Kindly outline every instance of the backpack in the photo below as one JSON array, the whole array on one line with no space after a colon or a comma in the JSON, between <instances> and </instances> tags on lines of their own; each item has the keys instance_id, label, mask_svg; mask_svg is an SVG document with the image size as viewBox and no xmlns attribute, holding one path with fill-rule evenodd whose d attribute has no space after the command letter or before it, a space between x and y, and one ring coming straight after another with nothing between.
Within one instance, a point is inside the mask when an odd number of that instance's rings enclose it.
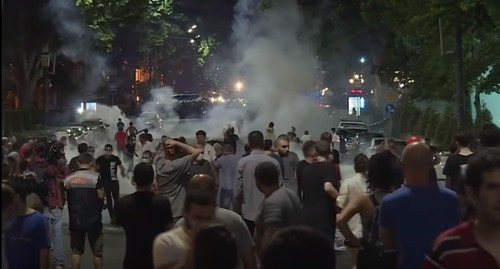
<instances>
[{"instance_id":1,"label":"backpack","mask_svg":"<svg viewBox=\"0 0 500 269\"><path fill-rule=\"evenodd\" d=\"M37 186L37 190L36 192L39 196L42 201L43 201L46 205L49 192L50 179L51 177L48 171L48 166L49 164L44 160L42 161L38 160L34 160L31 165L30 169L35 175L35 179Z\"/></svg>"},{"instance_id":2,"label":"backpack","mask_svg":"<svg viewBox=\"0 0 500 269\"><path fill-rule=\"evenodd\" d=\"M397 268L398 258L397 252L385 248L379 237L379 228L380 204L374 195L370 193L369 197L375 209L373 214L364 227L365 231L362 241L362 246L358 254L357 261L357 268L361 269L382 268L388 269Z\"/></svg>"}]
</instances>

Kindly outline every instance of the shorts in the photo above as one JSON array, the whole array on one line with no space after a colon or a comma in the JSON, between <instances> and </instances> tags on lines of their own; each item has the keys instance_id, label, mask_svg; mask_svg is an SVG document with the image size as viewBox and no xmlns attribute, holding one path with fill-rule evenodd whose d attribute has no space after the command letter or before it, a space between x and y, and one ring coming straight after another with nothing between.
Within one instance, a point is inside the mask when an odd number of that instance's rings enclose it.
<instances>
[{"instance_id":1,"label":"shorts","mask_svg":"<svg viewBox=\"0 0 500 269\"><path fill-rule=\"evenodd\" d=\"M87 237L89 242L90 247L94 256L97 257L102 257L103 249L103 242L102 223L96 223L89 228L85 230L75 229L70 230L70 243L73 254L80 255L84 254L85 246L85 237Z\"/></svg>"}]
</instances>

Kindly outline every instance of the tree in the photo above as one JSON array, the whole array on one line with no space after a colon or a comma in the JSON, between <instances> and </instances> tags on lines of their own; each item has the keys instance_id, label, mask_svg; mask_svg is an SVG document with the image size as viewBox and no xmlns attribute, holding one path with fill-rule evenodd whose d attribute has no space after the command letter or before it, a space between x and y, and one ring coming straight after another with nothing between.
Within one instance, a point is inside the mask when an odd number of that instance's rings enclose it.
<instances>
[{"instance_id":1,"label":"tree","mask_svg":"<svg viewBox=\"0 0 500 269\"><path fill-rule=\"evenodd\" d=\"M429 113L429 119L427 120L425 129L423 133L424 136L432 140L433 142L435 139L435 135L437 127L439 123L440 117L441 116L435 109L431 108L429 108L430 112Z\"/></svg>"},{"instance_id":2,"label":"tree","mask_svg":"<svg viewBox=\"0 0 500 269\"><path fill-rule=\"evenodd\" d=\"M50 41L54 34L50 26L50 21L40 15L47 1L11 0L7 0L3 2L2 27L2 38L7 61L9 68L3 67L2 72L7 72L6 78L13 87L19 98L21 108L27 108L32 106L35 86L42 75L41 57L43 48L49 45Z\"/></svg>"},{"instance_id":3,"label":"tree","mask_svg":"<svg viewBox=\"0 0 500 269\"><path fill-rule=\"evenodd\" d=\"M456 117L454 114L454 106L448 105L444 112L441 116L438 126L436 129L434 137L436 142L440 147L445 149L449 148L453 145L454 135L456 131Z\"/></svg>"},{"instance_id":4,"label":"tree","mask_svg":"<svg viewBox=\"0 0 500 269\"><path fill-rule=\"evenodd\" d=\"M404 1L389 1L385 3L382 15L384 21L390 28L399 47L407 51L409 67L415 80L413 95L423 98L431 98L454 102L456 80L453 65L454 59L448 56L447 52L454 49L454 40L457 27L459 27L463 41L463 57L464 79L466 86L466 107L469 103L468 97L471 92L472 86L477 86L480 91L485 90L499 92L500 73L498 64L500 60L500 40L498 39L500 7L487 0L474 1L470 0L450 1L438 1L434 0L416 1L402 0ZM443 38L444 56L440 58L440 46L439 21L441 21ZM477 80L488 70L492 70L484 81ZM372 0L373 4L380 4L380 1Z\"/></svg>"},{"instance_id":5,"label":"tree","mask_svg":"<svg viewBox=\"0 0 500 269\"><path fill-rule=\"evenodd\" d=\"M481 105L480 111L479 109L476 113L476 118L474 122L474 126L476 130L481 130L482 126L487 123L491 123L493 119L493 118L490 111L487 109L485 104L483 102Z\"/></svg>"}]
</instances>

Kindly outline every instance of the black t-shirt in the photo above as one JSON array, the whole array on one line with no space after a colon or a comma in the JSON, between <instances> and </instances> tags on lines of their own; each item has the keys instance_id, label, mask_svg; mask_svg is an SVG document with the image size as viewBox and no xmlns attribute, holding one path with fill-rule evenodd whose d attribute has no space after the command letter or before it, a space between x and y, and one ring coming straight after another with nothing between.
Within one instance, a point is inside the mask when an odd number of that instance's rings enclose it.
<instances>
[{"instance_id":1,"label":"black t-shirt","mask_svg":"<svg viewBox=\"0 0 500 269\"><path fill-rule=\"evenodd\" d=\"M102 224L101 215L103 200L99 198L97 190L102 190L102 183L98 173L87 169L81 169L69 175L64 181L68 201L69 219L69 227L71 231L84 231L97 224Z\"/></svg>"},{"instance_id":2,"label":"black t-shirt","mask_svg":"<svg viewBox=\"0 0 500 269\"><path fill-rule=\"evenodd\" d=\"M233 152L235 155L236 151L237 142L239 139L238 135L234 134L228 134L227 136L226 143L230 144L233 148Z\"/></svg>"},{"instance_id":3,"label":"black t-shirt","mask_svg":"<svg viewBox=\"0 0 500 269\"><path fill-rule=\"evenodd\" d=\"M123 269L132 268L136 268L153 269L152 254L152 248L155 237L159 234L169 229L173 221L170 203L168 198L151 192L136 192L132 194L125 196L119 199L116 204L115 209L117 224L124 228L126 236L126 252L123 265Z\"/></svg>"},{"instance_id":4,"label":"black t-shirt","mask_svg":"<svg viewBox=\"0 0 500 269\"><path fill-rule=\"evenodd\" d=\"M104 182L108 182L116 180L118 180L117 173L117 169L122 163L120 159L116 156L114 155L109 156L111 157L101 156L97 158L96 163L99 167L99 172L103 181Z\"/></svg>"},{"instance_id":5,"label":"black t-shirt","mask_svg":"<svg viewBox=\"0 0 500 269\"><path fill-rule=\"evenodd\" d=\"M340 182L335 177L335 168L330 162L323 162L321 163L313 163L305 167L302 176L302 197L304 221L307 226L314 228L333 235L335 231L336 216L335 215L335 200L324 191L324 182L330 182L339 191Z\"/></svg>"},{"instance_id":6,"label":"black t-shirt","mask_svg":"<svg viewBox=\"0 0 500 269\"><path fill-rule=\"evenodd\" d=\"M73 157L70 161L68 165L68 169L69 169L71 173L76 172L78 169L79 171L78 158L80 156L75 156L77 157Z\"/></svg>"},{"instance_id":7,"label":"black t-shirt","mask_svg":"<svg viewBox=\"0 0 500 269\"><path fill-rule=\"evenodd\" d=\"M118 122L117 124L117 128L121 128L119 127L123 128L125 127L125 126L123 122Z\"/></svg>"},{"instance_id":8,"label":"black t-shirt","mask_svg":"<svg viewBox=\"0 0 500 269\"><path fill-rule=\"evenodd\" d=\"M296 175L298 188L297 193L299 194L299 198L303 199L302 198L302 185L303 175L305 168L309 166L311 164L304 160L302 160L297 164L296 171Z\"/></svg>"},{"instance_id":9,"label":"black t-shirt","mask_svg":"<svg viewBox=\"0 0 500 269\"><path fill-rule=\"evenodd\" d=\"M461 171L461 167L462 165L466 165L468 162L469 158L473 156L473 154L468 155L466 156L458 154L453 154L449 156L443 169L443 174L451 178L451 189L456 190Z\"/></svg>"}]
</instances>

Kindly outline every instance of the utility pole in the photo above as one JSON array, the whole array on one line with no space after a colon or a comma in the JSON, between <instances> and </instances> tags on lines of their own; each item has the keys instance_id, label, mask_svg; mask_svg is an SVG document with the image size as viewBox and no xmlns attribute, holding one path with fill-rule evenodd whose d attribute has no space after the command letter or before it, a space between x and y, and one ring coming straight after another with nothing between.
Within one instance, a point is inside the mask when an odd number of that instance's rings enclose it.
<instances>
[{"instance_id":1,"label":"utility pole","mask_svg":"<svg viewBox=\"0 0 500 269\"><path fill-rule=\"evenodd\" d=\"M42 66L43 70L43 80L44 102L44 124L45 128L48 128L48 124L49 114L48 116L49 108L49 93L48 95L49 87L49 76L48 78L49 73L50 59L49 49L48 45L45 45L42 50L41 61Z\"/></svg>"},{"instance_id":2,"label":"utility pole","mask_svg":"<svg viewBox=\"0 0 500 269\"><path fill-rule=\"evenodd\" d=\"M2 137L6 135L6 103L6 99L5 78L5 63L6 55L5 51L6 51L4 44L4 40L7 38L3 38L2 41L2 65L1 76L2 102L2 106L1 104L2 110L1 120L2 122L1 129L1 133ZM4 36L4 29L5 25L3 13L4 7L4 1L2 0L1 4L2 22L2 36Z\"/></svg>"},{"instance_id":3,"label":"utility pole","mask_svg":"<svg viewBox=\"0 0 500 269\"><path fill-rule=\"evenodd\" d=\"M456 82L457 120L457 126L459 129L465 127L466 123L465 112L465 93L464 89L463 66L462 38L462 27L459 19L456 24L455 33L455 44L456 78Z\"/></svg>"}]
</instances>

